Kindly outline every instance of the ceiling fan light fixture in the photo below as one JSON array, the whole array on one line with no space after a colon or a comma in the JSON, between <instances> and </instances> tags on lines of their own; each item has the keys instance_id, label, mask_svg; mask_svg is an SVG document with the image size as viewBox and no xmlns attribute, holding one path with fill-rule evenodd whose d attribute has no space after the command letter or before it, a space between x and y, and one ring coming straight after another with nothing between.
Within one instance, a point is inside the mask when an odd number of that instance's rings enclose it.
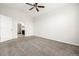
<instances>
[{"instance_id":1,"label":"ceiling fan light fixture","mask_svg":"<svg viewBox=\"0 0 79 59\"><path fill-rule=\"evenodd\" d=\"M24 3L31 6L34 6L28 10L31 10L35 8L37 12L39 12L39 8L45 8L45 6L39 6L38 3L31 4L29 3Z\"/></svg>"}]
</instances>

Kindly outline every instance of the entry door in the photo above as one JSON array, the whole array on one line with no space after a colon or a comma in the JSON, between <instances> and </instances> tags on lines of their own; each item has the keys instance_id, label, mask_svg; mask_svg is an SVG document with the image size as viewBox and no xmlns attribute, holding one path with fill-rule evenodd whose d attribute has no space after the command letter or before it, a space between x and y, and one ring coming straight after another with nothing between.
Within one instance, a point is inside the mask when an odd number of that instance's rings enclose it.
<instances>
[{"instance_id":1,"label":"entry door","mask_svg":"<svg viewBox=\"0 0 79 59\"><path fill-rule=\"evenodd\" d=\"M11 18L6 16L2 16L1 19L1 41L6 41L12 39L12 33L13 35L12 31L13 33L12 28L13 28L12 23L12 19Z\"/></svg>"}]
</instances>

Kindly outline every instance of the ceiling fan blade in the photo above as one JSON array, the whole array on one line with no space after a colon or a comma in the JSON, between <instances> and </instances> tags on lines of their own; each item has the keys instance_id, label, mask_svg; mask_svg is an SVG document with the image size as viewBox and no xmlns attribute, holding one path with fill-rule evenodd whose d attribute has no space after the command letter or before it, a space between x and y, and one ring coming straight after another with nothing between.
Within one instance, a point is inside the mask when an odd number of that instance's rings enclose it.
<instances>
[{"instance_id":1,"label":"ceiling fan blade","mask_svg":"<svg viewBox=\"0 0 79 59\"><path fill-rule=\"evenodd\" d=\"M31 10L35 7L33 7L28 10Z\"/></svg>"},{"instance_id":2,"label":"ceiling fan blade","mask_svg":"<svg viewBox=\"0 0 79 59\"><path fill-rule=\"evenodd\" d=\"M34 6L35 5L28 3L24 3L28 5Z\"/></svg>"},{"instance_id":3,"label":"ceiling fan blade","mask_svg":"<svg viewBox=\"0 0 79 59\"><path fill-rule=\"evenodd\" d=\"M39 12L39 10L40 9L36 8L37 12Z\"/></svg>"},{"instance_id":4,"label":"ceiling fan blade","mask_svg":"<svg viewBox=\"0 0 79 59\"><path fill-rule=\"evenodd\" d=\"M45 8L45 6L37 6L40 8Z\"/></svg>"}]
</instances>

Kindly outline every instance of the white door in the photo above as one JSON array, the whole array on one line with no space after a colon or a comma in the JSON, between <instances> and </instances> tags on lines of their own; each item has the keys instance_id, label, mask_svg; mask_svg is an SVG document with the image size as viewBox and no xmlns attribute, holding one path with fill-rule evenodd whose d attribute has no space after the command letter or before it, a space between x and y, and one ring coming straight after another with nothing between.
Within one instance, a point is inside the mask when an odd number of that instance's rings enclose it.
<instances>
[{"instance_id":1,"label":"white door","mask_svg":"<svg viewBox=\"0 0 79 59\"><path fill-rule=\"evenodd\" d=\"M13 28L12 23L12 19L11 18L6 16L2 16L1 19L1 41L6 41L12 39L12 31L13 33L12 28Z\"/></svg>"}]
</instances>

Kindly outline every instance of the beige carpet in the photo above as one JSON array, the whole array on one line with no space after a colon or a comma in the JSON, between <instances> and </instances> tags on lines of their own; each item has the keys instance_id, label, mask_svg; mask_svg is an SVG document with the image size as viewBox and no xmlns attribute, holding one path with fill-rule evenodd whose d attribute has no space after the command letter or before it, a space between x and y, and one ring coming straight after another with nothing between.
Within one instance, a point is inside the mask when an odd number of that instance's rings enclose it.
<instances>
[{"instance_id":1,"label":"beige carpet","mask_svg":"<svg viewBox=\"0 0 79 59\"><path fill-rule=\"evenodd\" d=\"M30 37L22 38L14 39L6 42L0 43L0 55L3 56L78 56L79 54L79 47L77 46L75 46L63 43L51 40L42 38L41 37L31 36Z\"/></svg>"}]
</instances>

